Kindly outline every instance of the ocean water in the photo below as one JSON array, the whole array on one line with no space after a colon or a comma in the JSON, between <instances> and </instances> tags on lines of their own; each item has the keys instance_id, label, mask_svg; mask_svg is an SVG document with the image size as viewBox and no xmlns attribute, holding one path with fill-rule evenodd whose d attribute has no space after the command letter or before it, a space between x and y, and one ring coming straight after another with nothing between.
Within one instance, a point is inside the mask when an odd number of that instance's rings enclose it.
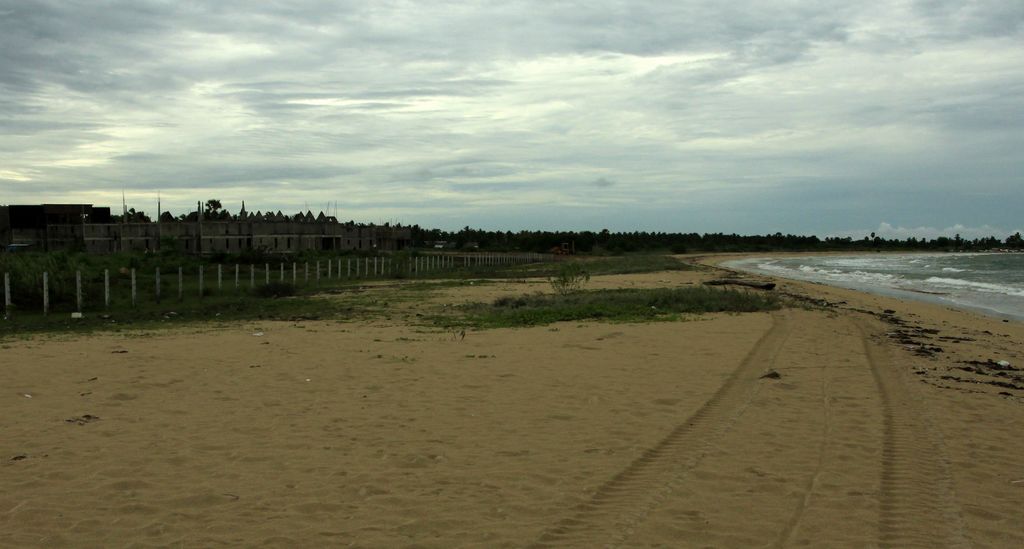
<instances>
[{"instance_id":1,"label":"ocean water","mask_svg":"<svg viewBox=\"0 0 1024 549\"><path fill-rule=\"evenodd\" d=\"M793 279L816 282L847 288L893 296L935 302L954 307L972 310L998 317L1024 320L1024 254L999 253L976 254L946 253L942 254L881 254L841 256L812 256L776 258L764 257L727 261L722 265L734 269Z\"/></svg>"}]
</instances>

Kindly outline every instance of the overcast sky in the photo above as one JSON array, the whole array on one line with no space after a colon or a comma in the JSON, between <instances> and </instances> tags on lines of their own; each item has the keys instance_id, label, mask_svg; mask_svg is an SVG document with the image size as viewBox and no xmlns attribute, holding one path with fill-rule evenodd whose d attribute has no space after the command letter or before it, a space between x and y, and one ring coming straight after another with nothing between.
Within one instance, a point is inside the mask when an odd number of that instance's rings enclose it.
<instances>
[{"instance_id":1,"label":"overcast sky","mask_svg":"<svg viewBox=\"0 0 1024 549\"><path fill-rule=\"evenodd\" d=\"M83 202L119 207L123 187L130 207L153 212L159 190L165 208L179 214L199 200L218 198L233 212L244 198L249 210L319 211L336 202L340 218L366 222L393 221L445 228L642 230L751 233L904 234L957 230L965 235L1012 232L1024 227L1024 6L1022 0L862 2L838 1L436 1L71 1L0 0L0 203Z\"/></svg>"}]
</instances>

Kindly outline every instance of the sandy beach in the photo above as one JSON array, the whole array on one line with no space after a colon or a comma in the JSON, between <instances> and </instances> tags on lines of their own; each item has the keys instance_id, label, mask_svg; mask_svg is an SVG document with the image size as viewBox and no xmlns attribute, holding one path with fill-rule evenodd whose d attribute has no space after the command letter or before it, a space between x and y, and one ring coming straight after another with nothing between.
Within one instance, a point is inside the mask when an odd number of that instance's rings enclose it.
<instances>
[{"instance_id":1,"label":"sandy beach","mask_svg":"<svg viewBox=\"0 0 1024 549\"><path fill-rule=\"evenodd\" d=\"M243 323L139 333L19 338L0 340L0 546L5 547L762 547L1024 547L1024 325L929 304L780 279L777 291L798 305L770 313L718 314L644 324L585 322L455 333L423 326L415 316L457 303L550 290L544 281L517 281L440 289L421 302L402 303L391 318L354 322L320 321ZM665 287L697 284L723 274L710 266L702 270L594 277L586 288Z\"/></svg>"}]
</instances>

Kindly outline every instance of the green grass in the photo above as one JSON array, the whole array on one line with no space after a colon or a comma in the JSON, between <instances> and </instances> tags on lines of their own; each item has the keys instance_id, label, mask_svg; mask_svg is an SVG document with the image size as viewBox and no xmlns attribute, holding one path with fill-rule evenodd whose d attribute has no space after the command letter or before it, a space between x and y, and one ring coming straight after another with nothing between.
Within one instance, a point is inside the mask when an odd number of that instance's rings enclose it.
<instances>
[{"instance_id":1,"label":"green grass","mask_svg":"<svg viewBox=\"0 0 1024 549\"><path fill-rule=\"evenodd\" d=\"M48 254L0 254L0 272L11 272L15 301L10 320L0 320L0 338L13 335L50 332L83 332L134 329L155 329L193 323L247 320L313 318L351 320L389 315L387 303L413 299L445 287L487 283L495 279L547 278L556 276L566 261L578 261L593 275L691 269L691 267L668 256L643 254L593 258L573 258L553 263L464 267L457 261L455 270L425 271L409 278L406 264L393 263L394 271L386 277L371 279L347 278L316 281L314 272L306 284L304 262L297 266L297 284L291 286L291 264L286 265L284 284L280 282L280 263L270 259L272 288L261 289L265 280L265 264L256 264L255 288L249 288L250 266L241 264L238 289L234 282L234 264L224 264L222 286L217 286L216 265L206 264L203 292L199 291L197 272L201 263L194 258L165 257L158 254L121 254L114 256L94 256L59 252ZM70 313L76 310L74 270L82 271L84 319L70 319ZM50 272L50 315L42 315L41 272ZM109 269L111 302L109 308L104 304L103 269ZM132 306L130 268L136 268L137 300ZM161 299L156 299L155 268L161 268ZM358 288L370 282L382 287L365 293ZM179 299L177 268L183 266L183 283ZM315 294L335 294L334 299L316 298Z\"/></svg>"},{"instance_id":2,"label":"green grass","mask_svg":"<svg viewBox=\"0 0 1024 549\"><path fill-rule=\"evenodd\" d=\"M694 266L667 255L653 254L633 254L618 256L574 256L565 258L555 262L499 266L461 267L453 273L441 273L441 276L468 278L552 278L558 276L563 265L568 262L577 262L592 276L620 274L629 274L664 271L685 271L696 270Z\"/></svg>"},{"instance_id":3,"label":"green grass","mask_svg":"<svg viewBox=\"0 0 1024 549\"><path fill-rule=\"evenodd\" d=\"M102 331L147 330L189 325L255 320L328 320L347 321L386 317L394 312L393 304L423 299L425 295L444 287L468 284L460 281L432 282L400 282L376 281L371 288L363 281L324 281L318 286L311 282L309 286L272 281L270 287L258 282L255 288L249 290L247 279L237 291L232 280L220 290L208 285L200 298L197 285L186 282L182 300L177 299L176 277L173 286L164 288L163 299L158 304L153 288L143 288L140 278L137 305L131 306L129 291L112 280L112 303L109 309L102 307L102 298L86 302L83 319L72 319L73 304L57 302L46 316L34 306L31 310L15 307L10 320L0 320L0 338L39 333L86 333Z\"/></svg>"},{"instance_id":4,"label":"green grass","mask_svg":"<svg viewBox=\"0 0 1024 549\"><path fill-rule=\"evenodd\" d=\"M718 312L750 312L774 310L782 307L779 299L772 294L702 287L668 289L634 289L587 291L563 295L533 295L510 298L501 298L490 304L473 304L462 307L460 314L434 317L434 321L443 326L469 326L479 328L496 328L546 325L555 322L588 320L639 321L676 320L680 315Z\"/></svg>"},{"instance_id":5,"label":"green grass","mask_svg":"<svg viewBox=\"0 0 1024 549\"><path fill-rule=\"evenodd\" d=\"M664 271L690 271L695 270L694 266L667 255L653 254L637 254L620 256L602 257L583 261L584 267L592 276L622 274L629 274Z\"/></svg>"},{"instance_id":6,"label":"green grass","mask_svg":"<svg viewBox=\"0 0 1024 549\"><path fill-rule=\"evenodd\" d=\"M365 304L358 302L347 303L308 297L273 298L218 296L208 296L202 300L192 299L181 302L175 300L162 303L144 303L133 307L118 308L108 312L100 311L86 312L83 319L71 319L69 311L56 311L47 316L37 312L29 313L15 312L12 319L0 321L0 337L45 333L86 333L102 331L144 330L203 323L213 323L244 320L292 320L335 319L342 320L367 316Z\"/></svg>"}]
</instances>

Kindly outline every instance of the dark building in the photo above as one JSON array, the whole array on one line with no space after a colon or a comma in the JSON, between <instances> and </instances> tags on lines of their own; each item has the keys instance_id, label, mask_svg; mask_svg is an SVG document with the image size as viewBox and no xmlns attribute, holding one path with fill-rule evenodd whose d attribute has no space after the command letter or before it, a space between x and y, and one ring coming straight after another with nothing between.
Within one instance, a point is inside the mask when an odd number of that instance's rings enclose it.
<instances>
[{"instance_id":1,"label":"dark building","mask_svg":"<svg viewBox=\"0 0 1024 549\"><path fill-rule=\"evenodd\" d=\"M411 243L411 230L407 227L386 225L382 226L338 222L336 218L322 214L316 217L310 212L287 217L280 212L249 214L243 208L239 215L229 219L204 220L202 215L193 214L190 220L176 220L164 213L157 222L122 221L111 216L110 208L100 208L82 204L0 206L0 245L27 247L41 251L80 250L92 253L111 253L121 251L157 251L163 246L173 246L179 251L192 254L233 253L248 250L261 250L272 253L288 254L304 250L337 250L391 251L404 249Z\"/></svg>"}]
</instances>

